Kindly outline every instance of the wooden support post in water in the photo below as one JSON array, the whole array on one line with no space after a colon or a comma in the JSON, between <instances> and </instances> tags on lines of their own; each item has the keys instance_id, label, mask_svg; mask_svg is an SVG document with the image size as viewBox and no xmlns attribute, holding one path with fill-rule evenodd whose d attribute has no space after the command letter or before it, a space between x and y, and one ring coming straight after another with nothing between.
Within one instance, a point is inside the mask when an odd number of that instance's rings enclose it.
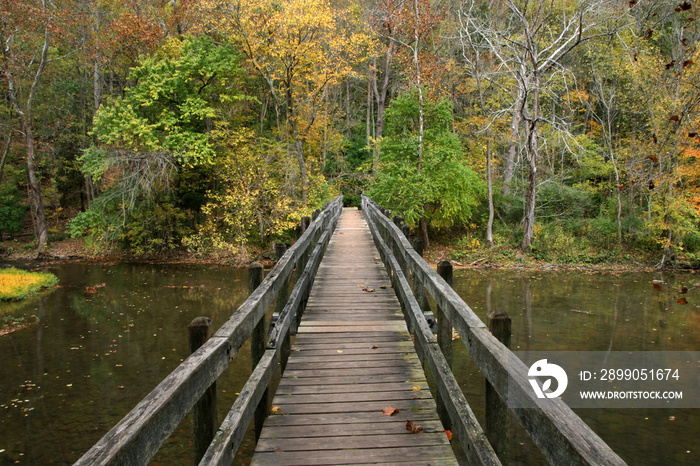
<instances>
[{"instance_id":1,"label":"wooden support post in water","mask_svg":"<svg viewBox=\"0 0 700 466\"><path fill-rule=\"evenodd\" d=\"M199 463L213 439L218 426L217 417L216 382L214 382L204 393L193 407L194 442L195 452L195 464ZM207 317L197 317L188 326L190 352L193 353L207 341L211 335L211 320Z\"/></svg>"},{"instance_id":2,"label":"wooden support post in water","mask_svg":"<svg viewBox=\"0 0 700 466\"><path fill-rule=\"evenodd\" d=\"M436 311L436 316L438 327L438 343L448 365L451 367L452 361L452 324L446 316L445 312L438 305ZM448 285L452 286L453 280L453 265L448 261L442 261L438 263L437 270L438 274L443 278ZM451 422L445 406L439 394L437 395L436 401L438 413L445 429L451 429Z\"/></svg>"},{"instance_id":3,"label":"wooden support post in water","mask_svg":"<svg viewBox=\"0 0 700 466\"><path fill-rule=\"evenodd\" d=\"M257 324L251 335L251 354L252 368L254 371L258 363L264 354L266 343L265 319L263 316ZM265 420L268 413L268 400L269 396L268 391L266 389L255 411L254 417L255 439L258 440ZM253 262L248 266L249 289L250 294L259 286L263 279L263 265L258 262Z\"/></svg>"},{"instance_id":4,"label":"wooden support post in water","mask_svg":"<svg viewBox=\"0 0 700 466\"><path fill-rule=\"evenodd\" d=\"M507 405L492 386L487 379L485 394L485 432L488 439L500 460L503 465L508 465L510 454L509 429L509 415ZM511 319L506 311L496 309L488 313L487 318L487 324L489 329L496 339L510 349L511 332Z\"/></svg>"},{"instance_id":5,"label":"wooden support post in water","mask_svg":"<svg viewBox=\"0 0 700 466\"><path fill-rule=\"evenodd\" d=\"M289 297L289 278L284 283L278 294L275 311L279 317L286 304ZM288 331L281 345L280 354L280 358L281 370L284 371L291 349L290 338L290 334ZM282 243L278 243L276 247L276 257L278 261L283 257L286 251L286 246Z\"/></svg>"}]
</instances>

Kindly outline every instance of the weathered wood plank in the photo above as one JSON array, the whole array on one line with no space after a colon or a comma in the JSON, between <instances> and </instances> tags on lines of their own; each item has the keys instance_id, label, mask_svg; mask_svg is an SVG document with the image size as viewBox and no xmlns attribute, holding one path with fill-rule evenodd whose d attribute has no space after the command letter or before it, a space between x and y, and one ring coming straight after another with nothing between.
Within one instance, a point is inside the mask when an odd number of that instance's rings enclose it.
<instances>
[{"instance_id":1,"label":"weathered wood plank","mask_svg":"<svg viewBox=\"0 0 700 466\"><path fill-rule=\"evenodd\" d=\"M345 369L329 369L307 370L291 370L285 371L285 377L301 378L318 377L359 377L367 375L368 372L366 368L355 369L351 368ZM402 367L387 367L382 369L380 378L390 375L400 375L408 379L422 375L422 370L418 368Z\"/></svg>"},{"instance_id":2,"label":"weathered wood plank","mask_svg":"<svg viewBox=\"0 0 700 466\"><path fill-rule=\"evenodd\" d=\"M365 384L341 384L313 386L293 384L288 381L284 384L280 383L277 392L279 394L309 394L342 393L382 392L390 392L404 390L414 391L413 387L418 386L422 390L428 390L427 385L413 382L381 382Z\"/></svg>"},{"instance_id":3,"label":"weathered wood plank","mask_svg":"<svg viewBox=\"0 0 700 466\"><path fill-rule=\"evenodd\" d=\"M297 438L330 437L368 435L398 434L403 435L407 434L406 427L406 420L392 421L390 426L388 423L377 423L369 422L349 424L350 423L318 425L310 425L275 427L267 427L262 435L262 438ZM439 433L445 436L443 426L439 421L431 420L413 420L422 427L424 432L431 433Z\"/></svg>"},{"instance_id":4,"label":"weathered wood plank","mask_svg":"<svg viewBox=\"0 0 700 466\"><path fill-rule=\"evenodd\" d=\"M387 462L395 463L399 457L403 462L418 465L457 465L454 455L449 446L433 446L429 451L424 447L415 447L393 448L366 450L335 450L316 452L312 457L308 451L292 452L263 452L255 456L251 465L256 466L268 465L277 466L281 464L290 465L329 465L352 464L379 464Z\"/></svg>"},{"instance_id":5,"label":"weathered wood plank","mask_svg":"<svg viewBox=\"0 0 700 466\"><path fill-rule=\"evenodd\" d=\"M402 447L425 447L448 444L445 432L433 433L411 434L404 428L403 432L397 434L324 437L319 438L315 437L305 438L303 442L296 439L281 438L277 439L261 439L255 449L260 452L270 452L279 449L285 451L311 451L315 452L326 450L355 449L378 449Z\"/></svg>"},{"instance_id":6,"label":"weathered wood plank","mask_svg":"<svg viewBox=\"0 0 700 466\"><path fill-rule=\"evenodd\" d=\"M306 394L278 392L273 400L273 404L278 405L293 403L297 404L318 403L341 403L350 402L354 403L365 402L400 400L409 400L428 399L432 397L428 390L415 391L403 389L395 391L335 393L315 394Z\"/></svg>"},{"instance_id":7,"label":"weathered wood plank","mask_svg":"<svg viewBox=\"0 0 700 466\"><path fill-rule=\"evenodd\" d=\"M385 359L375 360L355 359L348 361L337 361L311 362L297 358L288 366L291 371L302 371L333 370L337 369L346 370L351 368L356 369L376 369L380 371L386 368L396 367L399 368L409 368L419 362L417 356L401 356L394 359Z\"/></svg>"},{"instance_id":8,"label":"weathered wood plank","mask_svg":"<svg viewBox=\"0 0 700 466\"><path fill-rule=\"evenodd\" d=\"M306 352L310 355L299 354L295 359L294 364L331 363L345 364L355 362L361 362L366 361L370 363L374 361L389 361L393 362L397 360L412 360L417 359L417 355L405 348L400 351L396 349L389 351L379 352L368 348L360 352L351 353L350 350L323 351L323 353L315 352Z\"/></svg>"},{"instance_id":9,"label":"weathered wood plank","mask_svg":"<svg viewBox=\"0 0 700 466\"><path fill-rule=\"evenodd\" d=\"M262 433L263 437L266 428L276 428L282 426L312 426L335 425L346 425L359 424L376 425L388 423L400 422L405 426L407 420L413 420L422 425L423 422L430 421L439 422L435 414L429 411L423 410L405 410L399 412L392 416L377 417L376 412L366 412L334 413L298 414L282 416L269 416ZM386 429L392 429L389 425Z\"/></svg>"},{"instance_id":10,"label":"weathered wood plank","mask_svg":"<svg viewBox=\"0 0 700 466\"><path fill-rule=\"evenodd\" d=\"M349 384L349 385L396 382L407 382L420 383L425 381L425 376L420 370L409 374L402 372L383 374L380 376L374 375L368 376L365 370L360 374L350 374L345 372L343 376L313 375L306 377L299 377L286 375L281 381L292 381L298 385L326 385Z\"/></svg>"}]
</instances>

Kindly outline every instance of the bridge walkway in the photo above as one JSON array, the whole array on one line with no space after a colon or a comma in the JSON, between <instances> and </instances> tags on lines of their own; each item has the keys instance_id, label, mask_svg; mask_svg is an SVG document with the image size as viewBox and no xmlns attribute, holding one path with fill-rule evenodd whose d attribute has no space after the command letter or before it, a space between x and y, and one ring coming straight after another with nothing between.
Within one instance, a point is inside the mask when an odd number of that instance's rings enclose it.
<instances>
[{"instance_id":1,"label":"bridge walkway","mask_svg":"<svg viewBox=\"0 0 700 466\"><path fill-rule=\"evenodd\" d=\"M437 414L436 407L403 317L401 308L360 211L345 209L321 264L284 373L272 403L272 412L266 421L252 461L252 465L313 464L458 464ZM407 424L414 429L422 432L413 433L407 430Z\"/></svg>"}]
</instances>

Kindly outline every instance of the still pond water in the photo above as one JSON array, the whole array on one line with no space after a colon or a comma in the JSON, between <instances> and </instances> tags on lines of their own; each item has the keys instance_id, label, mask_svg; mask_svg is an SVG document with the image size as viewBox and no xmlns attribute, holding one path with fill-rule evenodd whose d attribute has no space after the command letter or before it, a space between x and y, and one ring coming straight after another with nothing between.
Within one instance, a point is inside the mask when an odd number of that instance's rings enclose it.
<instances>
[{"instance_id":1,"label":"still pond water","mask_svg":"<svg viewBox=\"0 0 700 466\"><path fill-rule=\"evenodd\" d=\"M189 354L186 327L194 317L208 315L217 329L247 296L247 272L226 267L131 264L94 265L72 264L48 269L59 277L61 286L24 303L0 303L0 316L39 316L40 324L0 338L0 466L15 464L72 464ZM606 274L574 272L490 271L456 271L454 288L483 320L490 309L505 309L513 319L513 350L662 351L700 351L700 289L692 287L700 278L693 274L643 273ZM700 464L700 416L697 409L577 409L577 413L630 465ZM483 417L483 380L460 341L454 341L454 370L477 416ZM223 417L250 373L249 351L244 347L218 383L219 419ZM155 464L192 465L193 461L190 419L186 419L156 456ZM511 428L513 464L547 464L519 427ZM237 462L248 463L253 443L249 433ZM676 303L681 286L689 286L686 306ZM652 287L651 280L664 280L661 292Z\"/></svg>"}]
</instances>

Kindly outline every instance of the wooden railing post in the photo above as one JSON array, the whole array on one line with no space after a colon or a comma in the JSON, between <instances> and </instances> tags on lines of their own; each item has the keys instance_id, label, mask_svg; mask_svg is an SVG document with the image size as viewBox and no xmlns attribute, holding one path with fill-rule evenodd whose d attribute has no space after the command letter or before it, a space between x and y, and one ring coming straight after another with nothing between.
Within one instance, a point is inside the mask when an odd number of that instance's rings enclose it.
<instances>
[{"instance_id":1,"label":"wooden railing post","mask_svg":"<svg viewBox=\"0 0 700 466\"><path fill-rule=\"evenodd\" d=\"M328 217L324 217L321 228L315 232L315 235L312 239L312 243L301 256L297 264L296 264L298 276L304 271L319 235L326 227L328 221ZM294 333L296 333L297 328L305 310L308 301L310 290L310 286L304 293L299 307L296 311L297 318L294 327ZM304 232L309 228L311 221L311 217L302 217L301 222L301 231ZM285 347L282 347L282 368L286 367Z\"/></svg>"},{"instance_id":2,"label":"wooden railing post","mask_svg":"<svg viewBox=\"0 0 700 466\"><path fill-rule=\"evenodd\" d=\"M508 435L509 427L509 417L507 404L503 400L498 394L493 386L487 380L485 390L485 432L488 439L500 460L503 465L507 465L509 461L510 451L510 444ZM511 319L505 310L493 310L487 314L487 325L492 334L506 347L510 349L511 331Z\"/></svg>"},{"instance_id":3,"label":"wooden railing post","mask_svg":"<svg viewBox=\"0 0 700 466\"><path fill-rule=\"evenodd\" d=\"M255 370L258 363L264 354L266 342L265 320L264 315L256 325L251 335L251 352L252 370ZM266 389L254 413L254 419L255 439L258 440L266 417L268 413L268 401L269 395ZM250 294L261 284L263 277L263 265L258 262L253 262L248 266L249 289Z\"/></svg>"},{"instance_id":4,"label":"wooden railing post","mask_svg":"<svg viewBox=\"0 0 700 466\"><path fill-rule=\"evenodd\" d=\"M217 417L216 382L213 382L210 386L204 393L196 403L193 408L193 422L195 457L195 464L199 463L214 437L218 426ZM191 353L193 353L207 341L208 341L211 335L211 320L207 317L197 317L188 325L189 343Z\"/></svg>"},{"instance_id":5,"label":"wooden railing post","mask_svg":"<svg viewBox=\"0 0 700 466\"><path fill-rule=\"evenodd\" d=\"M430 312L430 305L425 288L423 286L414 273L413 290L414 294L419 305L423 313ZM423 257L424 251L424 241L420 238L415 238L413 241L413 247L416 252L419 256Z\"/></svg>"},{"instance_id":6,"label":"wooden railing post","mask_svg":"<svg viewBox=\"0 0 700 466\"><path fill-rule=\"evenodd\" d=\"M437 340L448 366L451 367L452 363L452 324L441 307L437 305L436 312L436 316L438 327ZM448 261L441 261L437 267L437 272L448 285L452 286L453 280L453 265ZM451 428L451 423L448 412L443 401L438 393L436 400L438 414L446 430Z\"/></svg>"},{"instance_id":7,"label":"wooden railing post","mask_svg":"<svg viewBox=\"0 0 700 466\"><path fill-rule=\"evenodd\" d=\"M405 235L406 239L410 241L410 226L406 224L403 224L401 227L402 233Z\"/></svg>"},{"instance_id":8,"label":"wooden railing post","mask_svg":"<svg viewBox=\"0 0 700 466\"><path fill-rule=\"evenodd\" d=\"M438 324L438 342L445 358L451 367L452 361L452 324L447 317L444 311L438 306L437 309L436 317ZM453 265L448 261L441 261L436 268L438 273L448 285L452 286L453 280Z\"/></svg>"},{"instance_id":9,"label":"wooden railing post","mask_svg":"<svg viewBox=\"0 0 700 466\"><path fill-rule=\"evenodd\" d=\"M307 230L310 225L311 221L311 217L307 216L303 216L301 220L302 230L305 231Z\"/></svg>"}]
</instances>

